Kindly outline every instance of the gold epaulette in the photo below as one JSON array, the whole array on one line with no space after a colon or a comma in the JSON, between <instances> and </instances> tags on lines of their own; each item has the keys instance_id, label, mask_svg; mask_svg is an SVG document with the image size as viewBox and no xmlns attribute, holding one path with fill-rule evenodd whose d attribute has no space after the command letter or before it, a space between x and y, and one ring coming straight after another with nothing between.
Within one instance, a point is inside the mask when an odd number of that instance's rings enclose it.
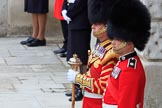
<instances>
[{"instance_id":1,"label":"gold epaulette","mask_svg":"<svg viewBox=\"0 0 162 108\"><path fill-rule=\"evenodd\" d=\"M111 48L106 54L104 58L103 59L100 64L103 66L111 59L114 58L118 59L119 57L119 55L115 53Z\"/></svg>"}]
</instances>

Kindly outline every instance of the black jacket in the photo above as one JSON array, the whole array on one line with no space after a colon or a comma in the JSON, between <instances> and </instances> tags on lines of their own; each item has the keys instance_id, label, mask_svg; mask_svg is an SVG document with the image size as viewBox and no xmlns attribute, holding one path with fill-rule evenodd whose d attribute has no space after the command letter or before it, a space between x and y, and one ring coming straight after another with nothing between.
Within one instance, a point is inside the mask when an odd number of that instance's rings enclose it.
<instances>
[{"instance_id":1,"label":"black jacket","mask_svg":"<svg viewBox=\"0 0 162 108\"><path fill-rule=\"evenodd\" d=\"M87 0L75 0L75 2L73 3L68 3L67 0L64 0L64 2L62 10L67 10L67 16L71 18L72 22L71 20L68 26L69 28L70 29L90 29L90 24L88 18L87 2Z\"/></svg>"}]
</instances>

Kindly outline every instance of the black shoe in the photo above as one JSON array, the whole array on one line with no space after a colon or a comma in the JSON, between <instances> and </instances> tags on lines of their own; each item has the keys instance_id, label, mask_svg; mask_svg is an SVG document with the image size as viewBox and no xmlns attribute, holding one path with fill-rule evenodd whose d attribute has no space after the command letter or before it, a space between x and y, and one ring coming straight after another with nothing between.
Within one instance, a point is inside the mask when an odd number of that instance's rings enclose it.
<instances>
[{"instance_id":1,"label":"black shoe","mask_svg":"<svg viewBox=\"0 0 162 108\"><path fill-rule=\"evenodd\" d=\"M77 93L75 95L75 101L81 101L83 97L82 90L77 90ZM68 99L70 100L68 101L72 101L72 97Z\"/></svg>"},{"instance_id":2,"label":"black shoe","mask_svg":"<svg viewBox=\"0 0 162 108\"><path fill-rule=\"evenodd\" d=\"M27 40L19 42L21 43L19 44L25 45L29 43L30 43L36 39L34 37L33 39L30 35L27 39Z\"/></svg>"},{"instance_id":3,"label":"black shoe","mask_svg":"<svg viewBox=\"0 0 162 108\"><path fill-rule=\"evenodd\" d=\"M72 92L70 91L68 92L66 92L65 95L68 96L72 96ZM77 93L77 89L75 89L75 95Z\"/></svg>"},{"instance_id":4,"label":"black shoe","mask_svg":"<svg viewBox=\"0 0 162 108\"><path fill-rule=\"evenodd\" d=\"M67 52L63 52L65 53L61 53L60 56L60 57L64 57L62 58L67 57Z\"/></svg>"},{"instance_id":5,"label":"black shoe","mask_svg":"<svg viewBox=\"0 0 162 108\"><path fill-rule=\"evenodd\" d=\"M45 39L43 40L36 39L30 43L29 43L26 45L30 47L41 46L45 46L46 44L46 40Z\"/></svg>"},{"instance_id":6,"label":"black shoe","mask_svg":"<svg viewBox=\"0 0 162 108\"><path fill-rule=\"evenodd\" d=\"M66 51L66 49L62 48L59 49L54 51L53 50L54 54L59 54L67 52Z\"/></svg>"},{"instance_id":7,"label":"black shoe","mask_svg":"<svg viewBox=\"0 0 162 108\"><path fill-rule=\"evenodd\" d=\"M72 96L72 92L66 92L65 95L68 96Z\"/></svg>"}]
</instances>

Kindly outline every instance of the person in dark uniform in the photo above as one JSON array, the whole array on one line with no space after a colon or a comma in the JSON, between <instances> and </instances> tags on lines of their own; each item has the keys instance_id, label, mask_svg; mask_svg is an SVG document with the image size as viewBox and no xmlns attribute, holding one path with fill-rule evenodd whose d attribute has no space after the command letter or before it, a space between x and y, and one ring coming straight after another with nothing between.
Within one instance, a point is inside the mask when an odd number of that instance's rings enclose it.
<instances>
[{"instance_id":1,"label":"person in dark uniform","mask_svg":"<svg viewBox=\"0 0 162 108\"><path fill-rule=\"evenodd\" d=\"M25 0L24 3L25 7L24 5L24 11L32 14L32 21L33 27L33 31L32 35L27 38L27 40L19 42L23 45L26 45L30 47L40 46L44 46L46 45L45 32L47 18L47 14L49 10L48 8L49 2L48 0Z\"/></svg>"},{"instance_id":2,"label":"person in dark uniform","mask_svg":"<svg viewBox=\"0 0 162 108\"><path fill-rule=\"evenodd\" d=\"M67 74L67 80L71 82L76 83L80 85L84 88L84 95L82 108L102 108L102 103L103 93L106 87L107 80L114 67L118 60L118 55L113 52L112 48L111 41L109 38L109 37L106 32L107 24L107 14L106 16L107 11L108 10L106 10L109 3L109 1L107 0L88 0L88 16L90 21L93 35L98 39L98 42L95 48L89 57L88 65L89 69L85 74L81 75L81 74L70 69Z\"/></svg>"},{"instance_id":3,"label":"person in dark uniform","mask_svg":"<svg viewBox=\"0 0 162 108\"><path fill-rule=\"evenodd\" d=\"M144 102L144 92L146 80L145 72L142 64L140 59L135 50L135 48L140 51L143 51L148 40L150 36L151 20L150 14L148 10L144 4L138 0L121 0L113 6L112 11L107 24L108 24L107 32L110 39L113 39L112 42L113 51L120 55L119 61L112 71L110 78L108 78L108 84L106 88L106 91L104 95L104 99L103 108L143 108Z\"/></svg>"},{"instance_id":4,"label":"person in dark uniform","mask_svg":"<svg viewBox=\"0 0 162 108\"><path fill-rule=\"evenodd\" d=\"M60 54L60 57L66 57L67 53L67 49L68 35L68 26L66 20L65 21L61 13L62 11L62 7L64 0L55 0L54 5L54 17L58 19L59 21L60 19L62 31L64 39L63 44L63 46L57 50L52 51L55 53L53 54Z\"/></svg>"},{"instance_id":5,"label":"person in dark uniform","mask_svg":"<svg viewBox=\"0 0 162 108\"><path fill-rule=\"evenodd\" d=\"M89 49L90 51L90 47L91 31L91 26L88 19L87 2L87 0L64 0L64 2L62 10L62 14L65 20L67 21L68 25L68 36L67 53L67 61L69 61L69 59L73 57L73 54L77 54L80 59L81 59L82 63L82 64L80 67L80 71L81 73L85 73L87 70L88 52ZM75 93L79 95L74 96L77 98L74 100L81 100L83 96L82 97L82 92L80 88L76 84L77 89L79 93Z\"/></svg>"}]
</instances>

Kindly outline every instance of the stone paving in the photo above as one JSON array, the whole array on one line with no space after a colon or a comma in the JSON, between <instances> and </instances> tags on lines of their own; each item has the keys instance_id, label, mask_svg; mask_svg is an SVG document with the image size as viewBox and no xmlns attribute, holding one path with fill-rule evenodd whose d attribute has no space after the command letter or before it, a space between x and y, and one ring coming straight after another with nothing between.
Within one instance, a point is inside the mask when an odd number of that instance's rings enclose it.
<instances>
[{"instance_id":1,"label":"stone paving","mask_svg":"<svg viewBox=\"0 0 162 108\"><path fill-rule=\"evenodd\" d=\"M53 50L54 50L58 49L61 44L57 42L53 42L51 38L47 38L47 46L39 47L28 47L24 45L20 45L19 42L22 40L27 39L23 37L19 37L17 38L0 38L0 108L71 108L71 102L68 101L68 97L64 96L66 91L71 89L71 84L69 84L66 80L66 72L70 67L67 63L65 59L53 54ZM81 101L75 103L75 108L81 108Z\"/></svg>"}]
</instances>

